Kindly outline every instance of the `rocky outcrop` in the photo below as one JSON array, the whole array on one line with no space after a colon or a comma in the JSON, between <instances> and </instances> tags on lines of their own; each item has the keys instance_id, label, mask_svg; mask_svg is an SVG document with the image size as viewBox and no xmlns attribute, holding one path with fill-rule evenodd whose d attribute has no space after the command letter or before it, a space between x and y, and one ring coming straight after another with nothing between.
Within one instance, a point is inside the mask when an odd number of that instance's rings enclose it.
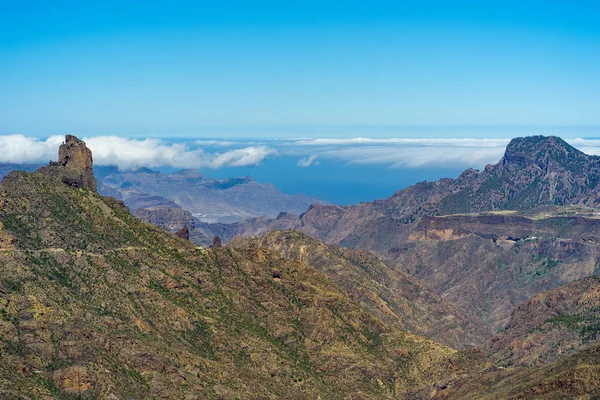
<instances>
[{"instance_id":1,"label":"rocky outcrop","mask_svg":"<svg viewBox=\"0 0 600 400\"><path fill-rule=\"evenodd\" d=\"M114 197L108 196L104 196L105 201L114 207L116 207L128 213L130 213L130 212L129 208L125 205L124 201L115 199Z\"/></svg>"},{"instance_id":2,"label":"rocky outcrop","mask_svg":"<svg viewBox=\"0 0 600 400\"><path fill-rule=\"evenodd\" d=\"M212 243L211 248L220 248L222 245L221 238L219 236L215 236Z\"/></svg>"},{"instance_id":3,"label":"rocky outcrop","mask_svg":"<svg viewBox=\"0 0 600 400\"><path fill-rule=\"evenodd\" d=\"M81 366L71 366L63 370L57 371L54 374L53 379L57 387L62 390L69 393L79 393L86 392L93 388L94 383L85 367Z\"/></svg>"},{"instance_id":4,"label":"rocky outcrop","mask_svg":"<svg viewBox=\"0 0 600 400\"><path fill-rule=\"evenodd\" d=\"M190 212L177 207L152 207L150 208L136 209L133 214L142 221L153 224L174 233L186 228L190 229L195 226L195 220Z\"/></svg>"},{"instance_id":5,"label":"rocky outcrop","mask_svg":"<svg viewBox=\"0 0 600 400\"><path fill-rule=\"evenodd\" d=\"M67 185L78 188L83 188L95 191L97 190L96 180L93 171L93 166L92 153L85 143L74 136L70 135L66 135L65 142L59 147L58 162L51 161L48 165L39 169L38 172L51 177L57 178Z\"/></svg>"},{"instance_id":6,"label":"rocky outcrop","mask_svg":"<svg viewBox=\"0 0 600 400\"><path fill-rule=\"evenodd\" d=\"M0 221L0 250L13 249L15 248L16 241L14 237L11 235L4 231L4 226Z\"/></svg>"},{"instance_id":7,"label":"rocky outcrop","mask_svg":"<svg viewBox=\"0 0 600 400\"><path fill-rule=\"evenodd\" d=\"M176 236L185 240L189 240L190 236L190 232L188 227L185 227L175 233Z\"/></svg>"},{"instance_id":8,"label":"rocky outcrop","mask_svg":"<svg viewBox=\"0 0 600 400\"><path fill-rule=\"evenodd\" d=\"M96 180L93 171L93 166L92 153L85 143L74 136L70 135L66 135L65 142L59 147L58 164L79 173L79 175L75 181L64 182L77 187L84 187L96 191Z\"/></svg>"}]
</instances>

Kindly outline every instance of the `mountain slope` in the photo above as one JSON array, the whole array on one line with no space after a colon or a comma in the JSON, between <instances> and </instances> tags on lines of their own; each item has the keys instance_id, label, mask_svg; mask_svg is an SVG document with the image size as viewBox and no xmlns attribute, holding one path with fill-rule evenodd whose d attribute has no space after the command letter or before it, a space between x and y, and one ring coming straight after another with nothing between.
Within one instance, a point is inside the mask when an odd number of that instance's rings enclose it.
<instances>
[{"instance_id":1,"label":"mountain slope","mask_svg":"<svg viewBox=\"0 0 600 400\"><path fill-rule=\"evenodd\" d=\"M132 216L122 202L98 195L86 175L68 160L63 164L54 163L34 173L12 172L0 183L0 392L3 398L73 399L220 398L354 399L505 398L556 398L600 395L597 345L545 366L498 369L487 363L480 351L460 352L398 328L415 316L403 305L441 316L448 308L432 309L426 304L440 304L417 282L401 273L395 274L371 255L332 248L294 232L268 234L265 238L205 250ZM386 300L399 318L375 310L378 299ZM426 315L418 322L431 323ZM396 295L391 289L408 290Z\"/></svg>"},{"instance_id":2,"label":"mountain slope","mask_svg":"<svg viewBox=\"0 0 600 400\"><path fill-rule=\"evenodd\" d=\"M89 188L64 184L64 178L74 176L72 168L52 165L36 173L12 172L0 184L0 359L0 390L6 398L196 398L404 398L430 397L436 386L486 366L479 354L460 353L445 346L399 330L366 312L324 274L312 267L265 248L239 249L229 247L204 250L131 216L120 202L102 197Z\"/></svg>"},{"instance_id":3,"label":"mountain slope","mask_svg":"<svg viewBox=\"0 0 600 400\"><path fill-rule=\"evenodd\" d=\"M515 399L540 399L551 400L574 399L597 399L600 395L600 344L566 358L537 368L515 367L499 370L490 370L475 374L468 378L451 382L442 390L438 390L433 399L471 399L476 400Z\"/></svg>"},{"instance_id":4,"label":"mountain slope","mask_svg":"<svg viewBox=\"0 0 600 400\"><path fill-rule=\"evenodd\" d=\"M346 207L314 205L298 217L286 214L272 220L252 220L227 226L206 224L196 227L206 239L214 233L227 240L236 235L258 235L270 229L296 229L320 240L352 249L363 249L371 251L386 263L415 276L441 297L451 302L477 319L495 328L507 323L513 308L537 293L597 273L597 222L592 211L583 208L597 206L600 174L600 157L583 154L557 137L534 136L513 139L507 147L504 157L495 165L488 165L483 171L467 170L456 179L442 179L435 182L423 182L400 191L387 199ZM546 206L550 217L505 214L510 210L522 212ZM551 216L558 212L554 207L564 207L569 204L581 207L569 217L562 215ZM493 211L494 215L478 215ZM586 230L593 232L586 237Z\"/></svg>"},{"instance_id":5,"label":"mountain slope","mask_svg":"<svg viewBox=\"0 0 600 400\"><path fill-rule=\"evenodd\" d=\"M502 332L488 341L487 350L491 355L491 359L505 365L532 365L554 361L559 358L577 353L582 347L592 344L599 338L600 330L600 277L595 277L586 278L537 295L513 311L510 321Z\"/></svg>"},{"instance_id":6,"label":"mountain slope","mask_svg":"<svg viewBox=\"0 0 600 400\"><path fill-rule=\"evenodd\" d=\"M327 245L302 233L291 231L271 231L257 239L245 239L237 238L228 244L236 248L249 248L264 247L278 251L286 258L297 260L312 266L325 273L331 280L342 288L366 310L372 315L400 329L431 338L456 348L477 347L490 333L486 329L473 323L453 306L437 296L413 277L398 270L390 268L368 252L356 252L341 248Z\"/></svg>"},{"instance_id":7,"label":"mountain slope","mask_svg":"<svg viewBox=\"0 0 600 400\"><path fill-rule=\"evenodd\" d=\"M477 318L495 328L504 326L509 321L511 310L538 293L600 272L600 220L592 212L581 208L544 208L539 215L501 212L483 214L466 214L425 218L412 233L408 242L390 250L382 257L389 265L403 270L420 280L437 294Z\"/></svg>"}]
</instances>

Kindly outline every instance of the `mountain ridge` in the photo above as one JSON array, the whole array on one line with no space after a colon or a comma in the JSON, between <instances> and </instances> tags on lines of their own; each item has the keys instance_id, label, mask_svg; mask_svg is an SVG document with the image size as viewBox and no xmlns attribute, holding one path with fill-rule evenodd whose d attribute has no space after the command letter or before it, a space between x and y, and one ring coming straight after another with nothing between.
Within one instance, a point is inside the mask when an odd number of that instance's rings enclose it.
<instances>
[{"instance_id":1,"label":"mountain ridge","mask_svg":"<svg viewBox=\"0 0 600 400\"><path fill-rule=\"evenodd\" d=\"M600 204L600 157L588 155L574 148L558 137L532 136L511 139L503 156L497 164L489 164L481 171L467 169L457 179L443 178L433 182L422 182L398 191L388 198L349 206L311 206L294 220L289 217L287 227L299 230L330 244L336 244L353 249L367 249L377 253L406 242L411 232L424 217L431 216L507 209L511 210L529 209L547 205L562 205L577 204L594 207ZM231 231L238 235L257 234L280 226L276 220L268 220L260 230L256 224L247 234L242 223L233 225ZM210 226L204 226L205 231L210 231Z\"/></svg>"}]
</instances>

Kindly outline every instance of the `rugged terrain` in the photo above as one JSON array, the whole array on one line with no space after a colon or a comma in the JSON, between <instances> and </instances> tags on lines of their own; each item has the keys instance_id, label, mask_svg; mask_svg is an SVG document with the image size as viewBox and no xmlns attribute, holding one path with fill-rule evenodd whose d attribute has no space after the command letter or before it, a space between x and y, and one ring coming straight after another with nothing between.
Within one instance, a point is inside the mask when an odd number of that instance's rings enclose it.
<instances>
[{"instance_id":1,"label":"rugged terrain","mask_svg":"<svg viewBox=\"0 0 600 400\"><path fill-rule=\"evenodd\" d=\"M315 205L299 216L284 213L273 219L253 219L233 224L201 224L192 229L192 239L201 243L218 234L226 241L237 235L246 236L259 235L270 229L296 229L325 242L353 249L369 250L390 265L415 276L442 298L453 303L479 321L496 329L507 323L513 308L537 293L597 273L598 225L594 208L597 204L600 157L585 155L557 137L534 136L514 139L508 145L504 156L496 165L488 165L483 171L467 170L456 179L443 179L433 182L424 182L399 191L387 199L347 207Z\"/></svg>"},{"instance_id":2,"label":"rugged terrain","mask_svg":"<svg viewBox=\"0 0 600 400\"><path fill-rule=\"evenodd\" d=\"M490 331L483 326L473 323L469 317L460 312L451 304L441 298L413 277L397 269L390 268L370 253L363 251L357 252L335 246L328 245L299 232L290 230L284 232L278 231L271 231L257 239L246 239L236 238L228 244L235 248L268 248L277 251L287 258L308 264L323 272L371 314L396 327L419 335L428 337L456 348L472 348L482 344L482 340L490 335Z\"/></svg>"},{"instance_id":3,"label":"rugged terrain","mask_svg":"<svg viewBox=\"0 0 600 400\"><path fill-rule=\"evenodd\" d=\"M124 202L97 194L87 167L92 161L82 144L71 137L60 151L66 156L36 172L11 172L0 185L0 394L8 399L285 398L405 399L588 398L600 395L599 349L596 340L598 279L590 278L539 295L516 309L507 328L485 344L498 368L492 365L480 350L459 351L421 335L465 347L482 329L462 311L398 268L391 269L369 253L330 246L296 231L272 232L260 238L234 240L228 246L205 249L131 215ZM406 245L456 243L472 239L528 256L547 247L564 252L564 262L582 266L589 255L577 245L597 243L593 210L546 209L499 216L521 227L518 235L498 230L491 237L482 221L495 221L499 215L466 215L426 219ZM554 346L542 342L556 338L557 329L563 341ZM534 260L554 274L556 264ZM444 232L447 221L459 226ZM555 235L553 242L539 234ZM587 217L573 217L573 211Z\"/></svg>"},{"instance_id":4,"label":"rugged terrain","mask_svg":"<svg viewBox=\"0 0 600 400\"><path fill-rule=\"evenodd\" d=\"M553 216L547 208L542 214L534 217L501 212L484 215L455 215L426 218L411 234L407 243L391 249L381 257L389 264L414 276L439 295L483 322L499 329L507 323L513 308L538 293L600 272L600 219L595 217L569 216ZM559 207L556 212L561 213Z\"/></svg>"},{"instance_id":5,"label":"rugged terrain","mask_svg":"<svg viewBox=\"0 0 600 400\"><path fill-rule=\"evenodd\" d=\"M123 200L133 210L140 208L148 208L139 200L149 196L157 196L163 199L163 203L170 201L193 214L197 219L207 222L234 222L256 217L275 217L281 212L301 213L313 203L327 203L319 199L299 194L293 196L282 193L274 185L257 182L250 177L221 180L213 179L204 176L197 171L187 170L167 174L146 169L136 171L114 171L103 178L100 192ZM153 208L157 208L157 204L150 204Z\"/></svg>"},{"instance_id":6,"label":"rugged terrain","mask_svg":"<svg viewBox=\"0 0 600 400\"><path fill-rule=\"evenodd\" d=\"M471 399L484 400L507 399L548 399L552 400L571 399L597 399L600 395L600 345L597 344L574 355L549 364L536 367L513 367L500 370L489 370L481 374L477 373L466 379L457 380L449 383L445 390L436 392L434 399Z\"/></svg>"},{"instance_id":7,"label":"rugged terrain","mask_svg":"<svg viewBox=\"0 0 600 400\"><path fill-rule=\"evenodd\" d=\"M583 348L597 341L600 330L600 277L589 277L548 291L535 296L512 312L510 321L500 333L488 341L487 348L492 360L502 365L535 365L557 360L562 357L575 354Z\"/></svg>"},{"instance_id":8,"label":"rugged terrain","mask_svg":"<svg viewBox=\"0 0 600 400\"><path fill-rule=\"evenodd\" d=\"M122 202L99 196L84 180L72 185L76 165L55 163L35 173L11 172L0 184L0 246L0 358L0 390L5 398L316 398L357 398L430 397L449 382L487 366L478 352L463 353L404 331L369 314L323 273L302 261L285 258L278 252L263 247L202 249L161 229L142 222L130 215Z\"/></svg>"},{"instance_id":9,"label":"rugged terrain","mask_svg":"<svg viewBox=\"0 0 600 400\"><path fill-rule=\"evenodd\" d=\"M513 139L508 145L503 158L495 165L487 165L483 171L468 169L456 179L447 178L432 182L422 182L399 191L387 199L350 206L314 205L297 217L286 216L286 227L297 229L330 244L336 244L353 249L364 249L379 252L384 252L407 241L410 233L424 217L462 213L502 210L526 210L547 205L568 205L579 204L593 208L599 201L600 157L587 155L557 137L532 136ZM262 220L248 227L238 223L233 230L237 235L252 235L272 229L280 229L281 220ZM203 226L204 231L210 231L212 226Z\"/></svg>"}]
</instances>

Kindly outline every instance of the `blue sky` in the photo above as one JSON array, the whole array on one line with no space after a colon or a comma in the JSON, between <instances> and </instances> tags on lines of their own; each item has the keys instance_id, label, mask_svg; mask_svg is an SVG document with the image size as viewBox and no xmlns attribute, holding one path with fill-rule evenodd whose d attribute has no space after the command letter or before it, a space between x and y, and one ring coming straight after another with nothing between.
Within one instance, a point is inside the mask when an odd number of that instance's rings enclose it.
<instances>
[{"instance_id":1,"label":"blue sky","mask_svg":"<svg viewBox=\"0 0 600 400\"><path fill-rule=\"evenodd\" d=\"M351 1L154 1L150 0L56 1L0 0L0 162L43 163L54 157L66 132L84 138L92 149L96 165L117 165L122 168L150 167L163 169L196 168L208 175L221 178L251 174L261 182L272 182L288 193L304 192L342 205L381 198L417 181L457 176L465 168L498 162L510 137L538 134L562 136L587 153L600 155L600 93L600 1L557 0Z\"/></svg>"},{"instance_id":2,"label":"blue sky","mask_svg":"<svg viewBox=\"0 0 600 400\"><path fill-rule=\"evenodd\" d=\"M70 132L83 136L118 135L133 137L240 137L365 136L378 137L441 136L508 137L535 129L536 133L566 132L565 136L595 136L600 122L600 5L599 1L416 1L412 2L250 1L38 1L2 0L0 10L0 133L43 137Z\"/></svg>"}]
</instances>

